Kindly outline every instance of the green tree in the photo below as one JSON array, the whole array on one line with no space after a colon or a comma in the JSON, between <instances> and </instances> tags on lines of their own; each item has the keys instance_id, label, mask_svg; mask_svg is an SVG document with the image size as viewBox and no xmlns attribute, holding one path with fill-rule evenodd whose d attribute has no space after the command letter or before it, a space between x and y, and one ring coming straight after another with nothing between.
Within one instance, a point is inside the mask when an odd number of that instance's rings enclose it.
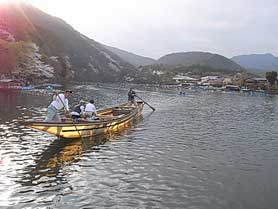
<instances>
[{"instance_id":1,"label":"green tree","mask_svg":"<svg viewBox=\"0 0 278 209\"><path fill-rule=\"evenodd\" d=\"M266 72L266 78L272 87L274 85L277 79L277 72L273 71L271 72Z\"/></svg>"}]
</instances>

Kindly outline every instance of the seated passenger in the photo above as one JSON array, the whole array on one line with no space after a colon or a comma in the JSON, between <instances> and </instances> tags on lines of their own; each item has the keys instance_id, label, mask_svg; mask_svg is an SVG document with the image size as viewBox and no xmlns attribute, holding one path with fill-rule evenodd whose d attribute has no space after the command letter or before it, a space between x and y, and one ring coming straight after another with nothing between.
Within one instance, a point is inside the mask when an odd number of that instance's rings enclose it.
<instances>
[{"instance_id":1,"label":"seated passenger","mask_svg":"<svg viewBox=\"0 0 278 209\"><path fill-rule=\"evenodd\" d=\"M91 119L92 119L96 118L97 114L96 108L94 104L94 100L93 99L91 100L90 101L86 106L85 109L85 117Z\"/></svg>"},{"instance_id":2,"label":"seated passenger","mask_svg":"<svg viewBox=\"0 0 278 209\"><path fill-rule=\"evenodd\" d=\"M79 104L77 104L77 105L73 107L73 111L71 113L72 118L75 120L77 120L81 118L84 114L85 106L84 108L85 102L84 100L80 100Z\"/></svg>"}]
</instances>

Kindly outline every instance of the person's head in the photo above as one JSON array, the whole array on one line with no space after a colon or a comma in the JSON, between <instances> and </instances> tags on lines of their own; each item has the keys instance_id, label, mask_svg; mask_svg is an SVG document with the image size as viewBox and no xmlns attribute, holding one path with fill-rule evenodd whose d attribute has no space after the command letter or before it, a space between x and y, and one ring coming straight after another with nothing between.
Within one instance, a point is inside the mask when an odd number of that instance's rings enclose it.
<instances>
[{"instance_id":1,"label":"person's head","mask_svg":"<svg viewBox=\"0 0 278 209\"><path fill-rule=\"evenodd\" d=\"M72 93L72 91L70 90L66 90L64 94L67 99Z\"/></svg>"},{"instance_id":2,"label":"person's head","mask_svg":"<svg viewBox=\"0 0 278 209\"><path fill-rule=\"evenodd\" d=\"M94 104L94 100L92 98L89 102L92 104Z\"/></svg>"}]
</instances>

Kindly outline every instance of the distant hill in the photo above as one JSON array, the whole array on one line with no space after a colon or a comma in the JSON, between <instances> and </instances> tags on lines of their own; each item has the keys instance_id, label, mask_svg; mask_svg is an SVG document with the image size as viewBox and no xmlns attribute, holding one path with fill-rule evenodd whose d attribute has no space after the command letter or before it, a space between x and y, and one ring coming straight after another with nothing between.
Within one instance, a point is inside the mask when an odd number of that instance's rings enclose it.
<instances>
[{"instance_id":1,"label":"distant hill","mask_svg":"<svg viewBox=\"0 0 278 209\"><path fill-rule=\"evenodd\" d=\"M102 45L106 48L112 52L117 55L124 60L137 67L146 65L155 64L157 61L154 59L138 55L137 55L133 53L122 50L114 47Z\"/></svg>"},{"instance_id":2,"label":"distant hill","mask_svg":"<svg viewBox=\"0 0 278 209\"><path fill-rule=\"evenodd\" d=\"M255 71L267 71L274 70L278 71L278 57L276 57L273 55L269 53L265 54L256 54L244 55L236 56L232 58L231 59L240 65L247 69L249 69Z\"/></svg>"},{"instance_id":3,"label":"distant hill","mask_svg":"<svg viewBox=\"0 0 278 209\"><path fill-rule=\"evenodd\" d=\"M179 53L175 53L166 55L162 57L158 60L159 63L169 65L178 65L191 66L195 65L206 66L215 69L224 69L230 71L234 71L242 69L242 67L233 61L223 56L206 52L183 52Z\"/></svg>"},{"instance_id":4,"label":"distant hill","mask_svg":"<svg viewBox=\"0 0 278 209\"><path fill-rule=\"evenodd\" d=\"M25 76L29 74L29 78L34 78L35 75L50 78L48 79L69 80L96 81L121 81L132 78L136 72L136 68L106 48L101 44L81 34L61 19L51 16L32 6L26 3L0 4L0 72L6 73L17 72L17 75Z\"/></svg>"}]
</instances>

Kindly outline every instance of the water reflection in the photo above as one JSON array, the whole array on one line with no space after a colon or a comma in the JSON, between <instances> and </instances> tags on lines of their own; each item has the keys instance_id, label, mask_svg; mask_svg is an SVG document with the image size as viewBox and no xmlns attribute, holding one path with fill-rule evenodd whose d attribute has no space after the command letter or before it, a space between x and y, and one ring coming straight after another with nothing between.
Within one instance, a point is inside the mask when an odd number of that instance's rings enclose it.
<instances>
[{"instance_id":1,"label":"water reflection","mask_svg":"<svg viewBox=\"0 0 278 209\"><path fill-rule=\"evenodd\" d=\"M16 114L17 110L16 105L17 107L18 101L18 96L17 92L8 91L10 92L3 91L5 92L1 91L0 92L0 113L4 113L0 115L0 119L3 119L4 115L3 114L5 113L14 113L11 115L12 114L7 114L5 115L5 119L7 119L6 115L7 116L10 118L14 118Z\"/></svg>"},{"instance_id":2,"label":"water reflection","mask_svg":"<svg viewBox=\"0 0 278 209\"><path fill-rule=\"evenodd\" d=\"M8 201L6 205L12 205L16 204L18 208L31 207L37 204L48 206L54 202L59 201L63 198L63 196L71 194L74 188L68 180L69 175L72 175L75 171L71 168L79 164L79 162L85 153L96 153L100 151L100 146L109 141L116 140L118 135L111 134L109 135L102 135L91 138L79 139L74 140L56 139L40 154L35 157L34 162L25 167L17 176L15 182L17 185L11 190L14 191L7 196ZM49 195L49 193L55 193L55 195ZM67 172L68 168L71 172Z\"/></svg>"},{"instance_id":3,"label":"water reflection","mask_svg":"<svg viewBox=\"0 0 278 209\"><path fill-rule=\"evenodd\" d=\"M64 166L68 166L79 161L83 153L88 151L88 150L96 152L99 150L98 146L103 144L108 141L115 137L112 135L102 135L92 138L78 139L72 140L60 139L58 138L49 145L46 150L44 150L42 154L35 160L35 164L26 167L25 172L22 179L18 182L25 186L37 185L39 179L43 177L51 177L53 182L59 180L59 174L61 170Z\"/></svg>"}]
</instances>

